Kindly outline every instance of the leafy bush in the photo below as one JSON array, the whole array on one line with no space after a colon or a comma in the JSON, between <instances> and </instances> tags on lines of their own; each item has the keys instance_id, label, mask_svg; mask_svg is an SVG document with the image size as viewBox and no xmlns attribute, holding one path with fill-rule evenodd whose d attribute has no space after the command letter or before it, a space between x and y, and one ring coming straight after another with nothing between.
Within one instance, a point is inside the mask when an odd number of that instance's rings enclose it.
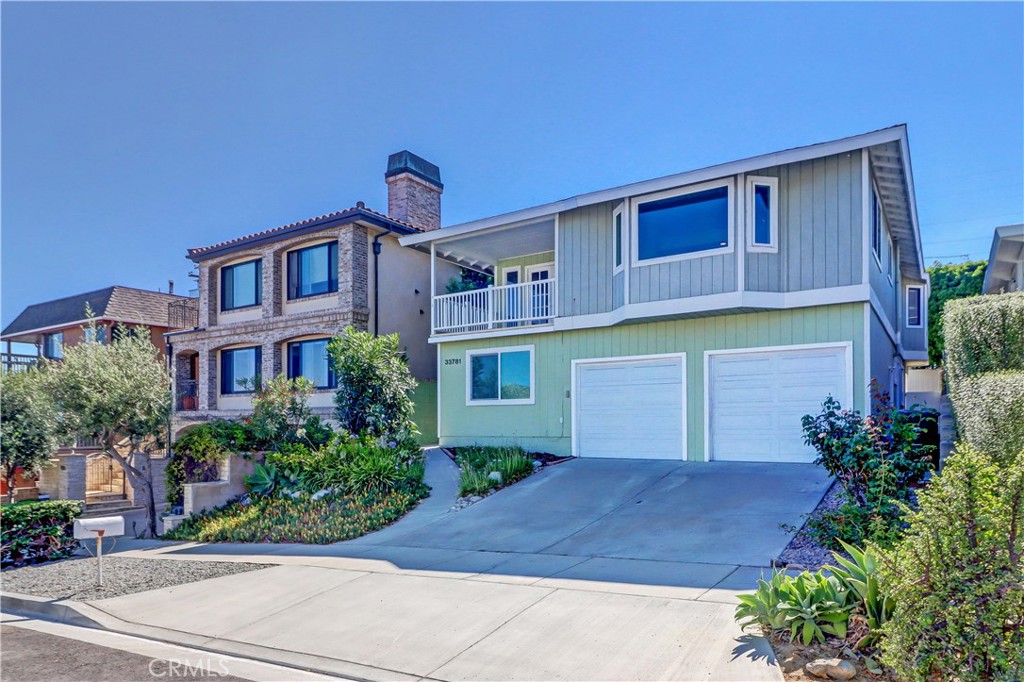
<instances>
[{"instance_id":1,"label":"leafy bush","mask_svg":"<svg viewBox=\"0 0 1024 682\"><path fill-rule=\"evenodd\" d=\"M887 556L881 571L881 589L891 594L897 605L883 632L882 646L883 660L904 680L944 679L962 682L1020 679L1024 671L1024 475L1024 452L1004 467L962 442L943 470L920 495L919 510L911 514L904 539Z\"/></svg>"},{"instance_id":2,"label":"leafy bush","mask_svg":"<svg viewBox=\"0 0 1024 682\"><path fill-rule=\"evenodd\" d=\"M1003 463L1010 463L1018 452L1024 450L1024 371L1001 371L963 377L958 381L954 396L954 407L961 435L971 446Z\"/></svg>"},{"instance_id":3,"label":"leafy bush","mask_svg":"<svg viewBox=\"0 0 1024 682\"><path fill-rule=\"evenodd\" d=\"M798 636L804 645L808 645L814 640L824 643L826 634L845 639L850 615L857 604L850 599L851 593L835 578L820 571L813 573L806 571L794 577L777 570L769 580L759 579L757 592L737 596L740 603L737 607L735 617L742 625L757 624L768 630L788 630L791 641L796 640Z\"/></svg>"},{"instance_id":4,"label":"leafy bush","mask_svg":"<svg viewBox=\"0 0 1024 682\"><path fill-rule=\"evenodd\" d=\"M937 262L927 269L930 279L930 294L928 298L928 341L929 359L932 366L938 366L942 364L944 344L943 337L943 309L948 300L980 295L983 290L983 282L987 261L973 261L954 264L942 264Z\"/></svg>"},{"instance_id":5,"label":"leafy bush","mask_svg":"<svg viewBox=\"0 0 1024 682\"><path fill-rule=\"evenodd\" d=\"M39 369L31 368L21 372L5 372L0 375L0 394L4 398L0 402L0 464L10 499L13 502L15 477L19 468L26 473L38 474L41 467L47 464L57 446L57 425L56 411L45 386L45 378Z\"/></svg>"},{"instance_id":6,"label":"leafy bush","mask_svg":"<svg viewBox=\"0 0 1024 682\"><path fill-rule=\"evenodd\" d=\"M27 501L3 506L0 510L0 563L4 567L17 566L65 558L73 553L78 543L73 537L73 522L83 511L83 502L75 500L56 500L52 501Z\"/></svg>"},{"instance_id":7,"label":"leafy bush","mask_svg":"<svg viewBox=\"0 0 1024 682\"><path fill-rule=\"evenodd\" d=\"M1024 371L1024 291L1003 294L982 296L951 301L946 304L944 313L945 337L945 365L949 379L951 392L958 392L958 382L965 377L1003 370Z\"/></svg>"},{"instance_id":8,"label":"leafy bush","mask_svg":"<svg viewBox=\"0 0 1024 682\"><path fill-rule=\"evenodd\" d=\"M397 488L386 493L348 494L333 494L319 498L255 497L246 505L238 501L221 508L191 517L172 531L164 535L164 539L206 542L250 542L327 544L352 539L387 526L402 516L426 494L426 487L419 485Z\"/></svg>"},{"instance_id":9,"label":"leafy bush","mask_svg":"<svg viewBox=\"0 0 1024 682\"><path fill-rule=\"evenodd\" d=\"M530 475L534 471L533 462L520 446L488 446L474 445L457 448L456 461L461 468L460 479L460 495L484 495L492 489L509 485ZM496 471L501 477L496 481L488 476Z\"/></svg>"},{"instance_id":10,"label":"leafy bush","mask_svg":"<svg viewBox=\"0 0 1024 682\"><path fill-rule=\"evenodd\" d=\"M252 401L253 412L246 422L254 440L263 449L273 449L285 443L299 442L318 446L325 443L330 434L324 434L319 418L312 414L307 402L315 389L313 383L305 377L287 378L283 373L262 384L255 385Z\"/></svg>"},{"instance_id":11,"label":"leafy bush","mask_svg":"<svg viewBox=\"0 0 1024 682\"><path fill-rule=\"evenodd\" d=\"M888 547L897 539L901 524L901 504L910 501L912 489L921 483L932 466L933 445L923 445L919 437L933 416L908 410L899 410L892 405L887 393L878 391L877 384L873 384L873 412L864 418L855 410L843 409L837 400L828 396L819 415L805 415L802 419L805 443L817 450L816 464L822 466L843 485L846 500L839 508L824 510L809 518L808 529L822 544L833 549L840 549L842 541L859 544L869 540Z\"/></svg>"},{"instance_id":12,"label":"leafy bush","mask_svg":"<svg viewBox=\"0 0 1024 682\"><path fill-rule=\"evenodd\" d=\"M219 479L219 464L232 453L248 451L253 445L253 440L249 431L244 423L221 419L199 424L182 434L173 444L171 457L165 469L165 498L173 506L181 506L183 502L185 484L215 481Z\"/></svg>"},{"instance_id":13,"label":"leafy bush","mask_svg":"<svg viewBox=\"0 0 1024 682\"><path fill-rule=\"evenodd\" d=\"M352 433L400 439L405 439L416 430L412 422L413 404L409 393L417 386L409 371L405 356L399 349L399 338L397 334L377 336L348 327L328 344L328 351L338 382L338 389L335 396L336 416L343 428Z\"/></svg>"}]
</instances>

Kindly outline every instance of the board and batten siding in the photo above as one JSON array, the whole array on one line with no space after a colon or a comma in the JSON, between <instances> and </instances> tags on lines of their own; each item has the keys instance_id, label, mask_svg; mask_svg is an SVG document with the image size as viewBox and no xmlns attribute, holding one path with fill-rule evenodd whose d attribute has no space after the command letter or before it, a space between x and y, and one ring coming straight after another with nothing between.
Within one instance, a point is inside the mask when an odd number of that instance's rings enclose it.
<instances>
[{"instance_id":1,"label":"board and batten siding","mask_svg":"<svg viewBox=\"0 0 1024 682\"><path fill-rule=\"evenodd\" d=\"M745 289L750 291L787 292L862 284L863 274L862 160L860 154L844 154L759 170L748 175L778 178L779 190L779 248L777 253L746 252Z\"/></svg>"},{"instance_id":2,"label":"board and batten siding","mask_svg":"<svg viewBox=\"0 0 1024 682\"><path fill-rule=\"evenodd\" d=\"M530 266L550 263L554 263L555 255L553 251L549 251L499 260L497 266L495 273L495 285L500 285L504 284L503 278L505 269L515 267L519 268L521 277L520 282L521 283L527 280L521 278L524 277L523 268ZM558 274L555 271L551 276L557 278Z\"/></svg>"},{"instance_id":3,"label":"board and batten siding","mask_svg":"<svg viewBox=\"0 0 1024 682\"><path fill-rule=\"evenodd\" d=\"M689 459L700 460L704 455L704 350L782 346L801 344L851 341L853 345L854 408L863 410L866 404L864 378L865 303L847 304L621 325L612 327L512 336L440 344L440 395L442 415L439 434L441 445L456 446L474 444L518 444L528 449L566 455L571 453L572 414L571 389L571 361L575 359L603 358L685 352L687 385L687 450ZM535 369L534 405L466 405L466 350L525 345L533 345Z\"/></svg>"},{"instance_id":4,"label":"board and batten siding","mask_svg":"<svg viewBox=\"0 0 1024 682\"><path fill-rule=\"evenodd\" d=\"M871 307L869 335L870 339L870 351L869 380L876 380L883 391L892 391L892 378L891 369L894 363L897 352L897 348L883 326L875 310ZM904 381L901 376L900 381Z\"/></svg>"},{"instance_id":5,"label":"board and batten siding","mask_svg":"<svg viewBox=\"0 0 1024 682\"><path fill-rule=\"evenodd\" d=\"M559 316L571 316L607 312L613 308L612 265L612 214L615 204L608 202L559 213L556 276L558 280Z\"/></svg>"},{"instance_id":6,"label":"board and batten siding","mask_svg":"<svg viewBox=\"0 0 1024 682\"><path fill-rule=\"evenodd\" d=\"M630 303L642 303L732 292L737 290L736 264L736 251L728 253L648 265L627 266L630 274L629 295Z\"/></svg>"}]
</instances>

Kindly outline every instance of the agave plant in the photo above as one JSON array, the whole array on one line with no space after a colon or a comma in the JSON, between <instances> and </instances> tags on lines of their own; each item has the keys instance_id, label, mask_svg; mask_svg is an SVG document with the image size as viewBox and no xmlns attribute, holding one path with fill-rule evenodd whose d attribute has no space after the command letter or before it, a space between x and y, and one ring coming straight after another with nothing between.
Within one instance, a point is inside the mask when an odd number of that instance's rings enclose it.
<instances>
[{"instance_id":1,"label":"agave plant","mask_svg":"<svg viewBox=\"0 0 1024 682\"><path fill-rule=\"evenodd\" d=\"M789 628L791 641L796 639L799 634L802 643L807 646L815 639L824 644L826 633L841 638L845 638L851 611L856 607L856 603L849 603L849 593L835 577L825 575L819 572L814 574L805 571L781 587L781 602L778 607L778 611L785 616L785 626Z\"/></svg>"},{"instance_id":2,"label":"agave plant","mask_svg":"<svg viewBox=\"0 0 1024 682\"><path fill-rule=\"evenodd\" d=\"M246 486L253 495L268 496L273 495L278 486L280 477L279 470L273 464L267 465L257 463L252 474L246 477L245 482Z\"/></svg>"},{"instance_id":3,"label":"agave plant","mask_svg":"<svg viewBox=\"0 0 1024 682\"><path fill-rule=\"evenodd\" d=\"M858 650L873 645L880 637L880 629L892 616L896 604L891 598L881 592L877 575L880 559L870 547L861 550L840 540L845 551L850 555L851 559L847 559L838 553L833 552L833 557L841 567L831 566L826 567L845 589L857 597L870 631L855 644L854 649Z\"/></svg>"},{"instance_id":4,"label":"agave plant","mask_svg":"<svg viewBox=\"0 0 1024 682\"><path fill-rule=\"evenodd\" d=\"M761 577L757 583L758 587L754 593L738 595L739 604L736 609L735 618L742 625L757 624L766 630L783 629L786 625L785 614L779 611L779 606L782 601L784 592L783 587L793 579L783 571L775 571L768 581Z\"/></svg>"}]
</instances>

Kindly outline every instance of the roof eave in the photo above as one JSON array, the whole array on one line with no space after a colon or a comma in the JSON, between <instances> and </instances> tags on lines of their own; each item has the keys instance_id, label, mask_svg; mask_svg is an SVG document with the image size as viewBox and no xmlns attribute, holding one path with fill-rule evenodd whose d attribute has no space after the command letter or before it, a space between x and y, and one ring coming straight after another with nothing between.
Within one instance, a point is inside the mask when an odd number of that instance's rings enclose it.
<instances>
[{"instance_id":1,"label":"roof eave","mask_svg":"<svg viewBox=\"0 0 1024 682\"><path fill-rule=\"evenodd\" d=\"M565 199L478 220L459 224L420 234L413 234L399 239L404 247L455 237L514 222L523 222L585 206L663 190L745 172L853 151L879 144L894 142L906 143L906 124L896 126L845 138L747 158L699 169L583 194Z\"/></svg>"}]
</instances>

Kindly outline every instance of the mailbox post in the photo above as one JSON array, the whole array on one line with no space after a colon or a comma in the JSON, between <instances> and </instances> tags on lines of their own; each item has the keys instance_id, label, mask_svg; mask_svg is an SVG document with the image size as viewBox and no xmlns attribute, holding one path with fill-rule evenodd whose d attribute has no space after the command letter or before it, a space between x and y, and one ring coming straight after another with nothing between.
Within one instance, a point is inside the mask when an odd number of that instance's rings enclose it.
<instances>
[{"instance_id":1,"label":"mailbox post","mask_svg":"<svg viewBox=\"0 0 1024 682\"><path fill-rule=\"evenodd\" d=\"M74 537L81 540L96 539L97 575L97 585L102 586L103 582L102 543L104 537L115 537L124 535L124 516L111 516L86 519L77 519L74 523Z\"/></svg>"}]
</instances>

